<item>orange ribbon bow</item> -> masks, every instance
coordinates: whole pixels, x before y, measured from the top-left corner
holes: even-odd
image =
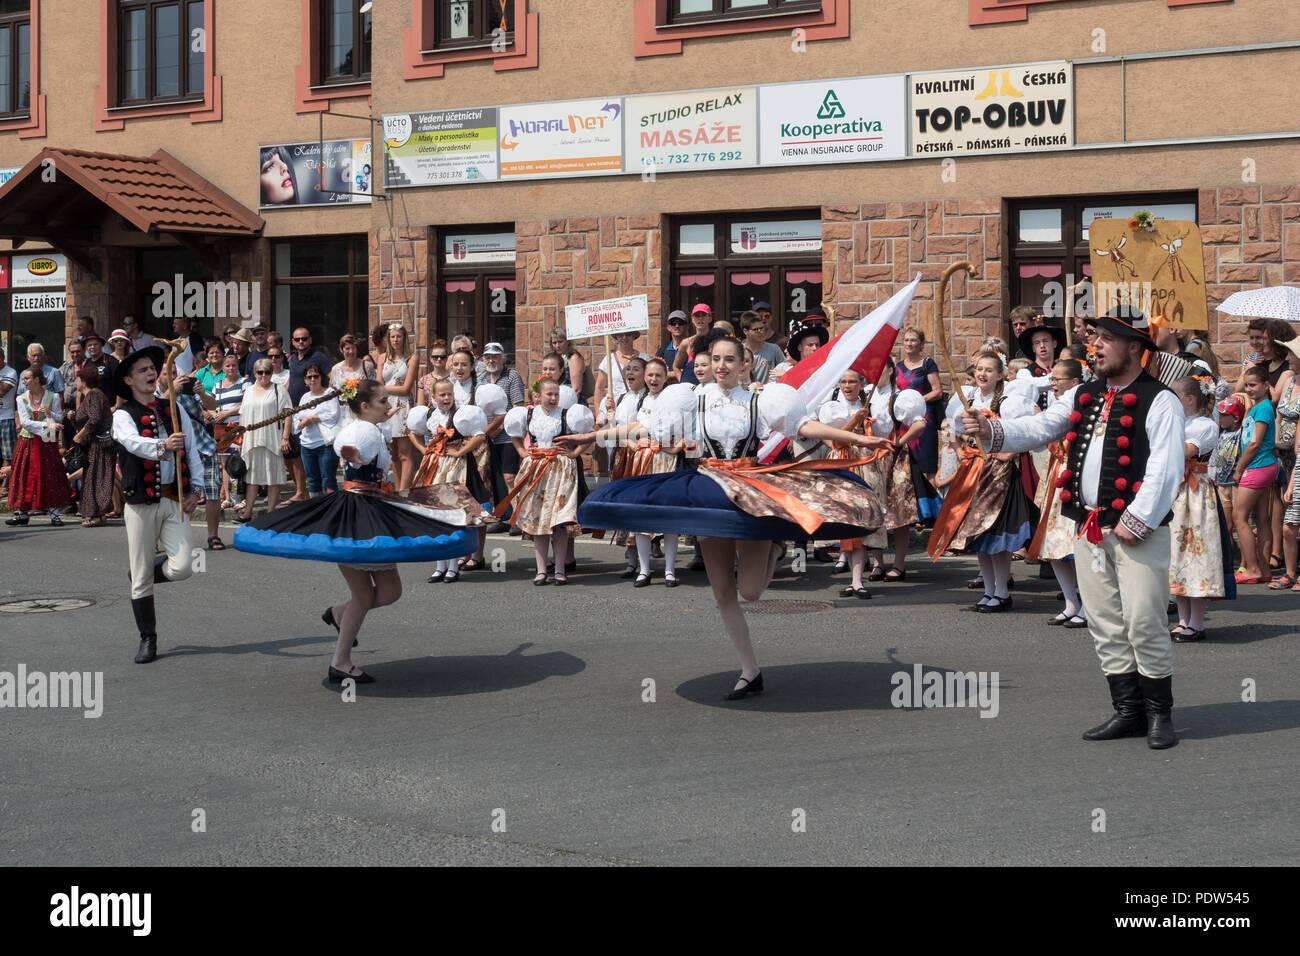
[[[1044,538],[1050,522],[1050,513],[1058,491],[1056,483],[1067,453],[1065,445],[1059,442],[1054,442],[1049,446],[1051,453],[1046,488],[1040,519],[1034,535],[1026,549],[1026,560],[1035,561],[1039,559]]]
[[[541,448],[533,446],[529,452],[530,468],[528,473],[517,481],[515,485],[496,507],[493,512],[493,516],[498,519],[502,518],[516,498],[520,506],[534,490],[550,467],[561,454],[560,447]],[[508,522],[512,527],[517,523],[520,508],[516,506]]]
[[[425,487],[432,483],[433,477],[440,459],[446,450],[448,443],[456,433],[454,429],[446,426],[438,426],[427,445],[418,470],[412,482],[412,487]]]

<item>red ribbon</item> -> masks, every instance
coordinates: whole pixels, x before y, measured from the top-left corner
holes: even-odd
[[[1088,542],[1094,545],[1100,544],[1103,539],[1103,532],[1100,521],[1101,508],[1095,508],[1088,512],[1085,520],[1080,529],[1078,537],[1085,537]]]

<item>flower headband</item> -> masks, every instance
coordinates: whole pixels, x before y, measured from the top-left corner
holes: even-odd
[[[1212,395],[1214,391],[1214,381],[1211,376],[1199,375],[1193,375],[1200,387],[1201,393],[1206,396]]]

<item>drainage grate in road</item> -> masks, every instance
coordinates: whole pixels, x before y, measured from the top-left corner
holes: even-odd
[[[834,609],[836,605],[829,602],[806,600],[790,600],[772,599],[742,604],[746,613],[768,614],[775,615],[789,615],[813,613]]]
[[[0,603],[0,612],[9,613],[38,613],[74,610],[92,606],[96,603],[90,599],[68,598],[45,598],[39,599],[16,600]]]

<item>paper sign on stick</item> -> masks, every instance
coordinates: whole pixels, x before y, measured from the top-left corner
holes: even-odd
[[[1151,219],[1154,228],[1132,227],[1134,220],[1096,219],[1090,224],[1088,241],[1094,288],[1094,314],[1100,315],[1121,303],[1137,306],[1151,316],[1160,316],[1167,328],[1208,329],[1203,251],[1198,226],[1189,220]]]

